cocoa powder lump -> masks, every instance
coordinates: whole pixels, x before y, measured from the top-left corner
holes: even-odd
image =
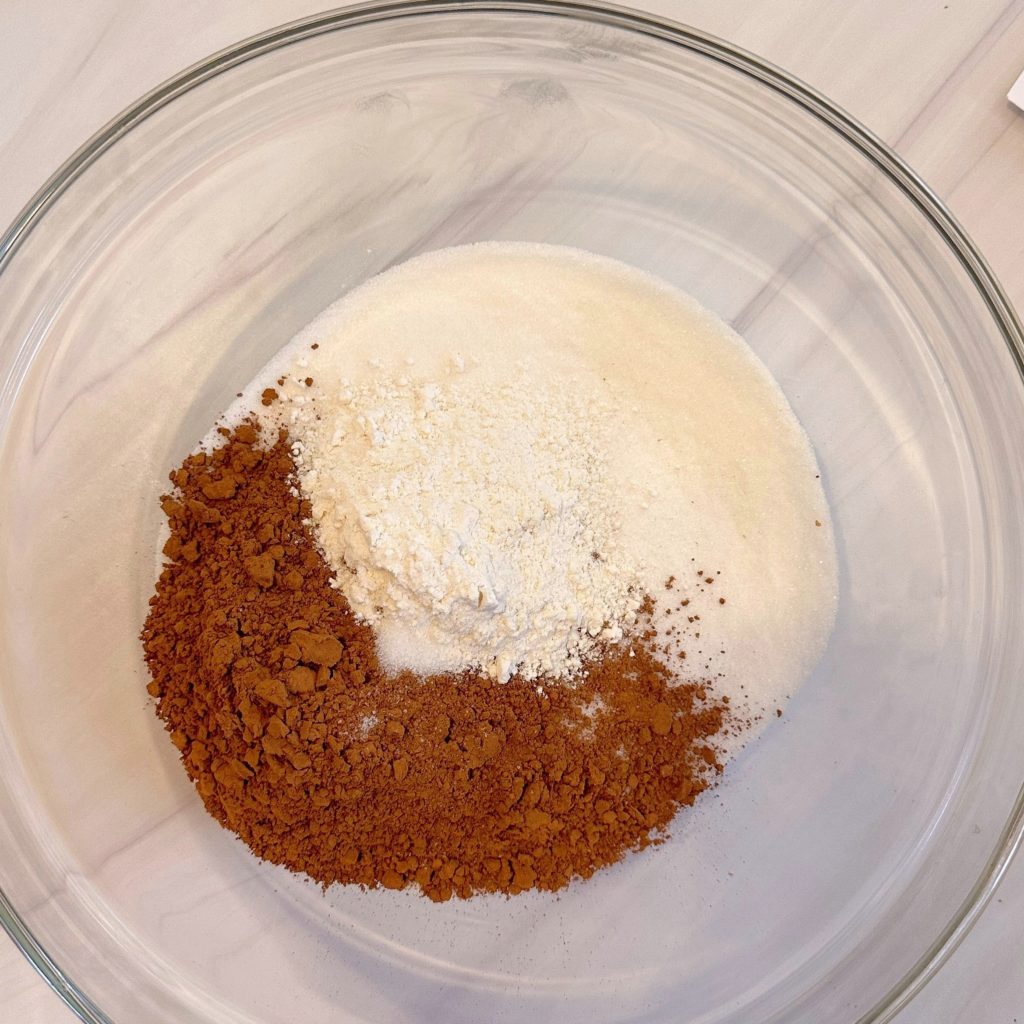
[[[221,448],[191,456],[170,476],[175,491],[161,499],[170,529],[165,564],[141,635],[157,709],[210,815],[245,841],[255,854],[329,885],[337,882],[400,889],[414,884],[435,901],[487,892],[553,891],[666,837],[669,824],[722,771],[713,744],[728,720],[728,705],[703,682],[680,682],[659,658],[652,630],[608,650],[575,681],[498,682],[470,673],[424,677],[381,670],[371,629],[356,619],[338,590],[306,524],[310,510],[296,490],[288,436],[263,445],[258,422],[251,420],[225,436]]]

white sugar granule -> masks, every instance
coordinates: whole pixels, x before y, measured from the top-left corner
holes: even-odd
[[[354,611],[375,627],[384,664],[427,672],[455,668],[477,668],[504,682],[514,671],[525,678],[570,676],[598,643],[619,641],[641,601],[637,566],[623,551],[620,540],[622,511],[607,467],[605,430],[596,396],[553,386],[521,369],[503,382],[471,385],[456,378],[422,383],[403,376],[353,386],[343,382],[295,409],[295,453],[301,489],[309,497],[318,541]]]

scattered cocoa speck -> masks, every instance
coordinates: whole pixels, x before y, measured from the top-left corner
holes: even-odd
[[[295,666],[286,675],[286,683],[289,690],[295,694],[307,694],[314,692],[316,680],[316,673],[310,668],[306,666]]]
[[[303,629],[292,631],[290,638],[293,643],[297,644],[302,659],[313,664],[332,667],[340,661],[345,649],[341,641],[329,633],[311,631]]]
[[[206,477],[201,484],[201,489],[203,496],[210,500],[224,500],[234,497],[238,484],[235,474],[229,471],[218,478]]]
[[[234,439],[243,444],[250,445],[256,441],[258,436],[258,431],[255,425],[250,422],[245,422],[238,427],[234,434]]]
[[[296,569],[292,569],[287,572],[282,579],[282,585],[291,590],[298,590],[302,588],[304,580],[302,573]]]
[[[312,386],[314,382],[313,377],[306,377],[304,380],[304,384],[307,388]]]
[[[275,388],[265,388],[261,395],[261,402],[264,407],[269,406],[279,399],[279,394]]]
[[[274,579],[275,561],[272,555],[266,552],[261,554],[247,557],[242,562],[249,577],[261,587],[266,588],[272,586]]]

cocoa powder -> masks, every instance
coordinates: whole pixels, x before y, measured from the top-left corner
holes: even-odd
[[[663,838],[679,807],[690,804],[721,770],[712,742],[728,720],[727,701],[716,699],[706,683],[679,683],[659,659],[652,630],[608,651],[573,685],[527,683],[515,677],[503,685],[471,674],[422,677],[381,671],[371,630],[353,617],[305,523],[310,510],[296,492],[287,436],[261,448],[258,422],[241,425],[213,453],[192,455],[171,477],[175,492],[161,499],[170,527],[165,564],[141,635],[159,713],[210,815],[240,836],[257,855],[328,884],[337,882],[394,888],[416,885],[436,901],[494,891],[554,890]]]

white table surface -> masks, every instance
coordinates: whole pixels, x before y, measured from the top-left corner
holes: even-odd
[[[1024,0],[634,0],[650,11],[720,35],[771,60],[823,91],[894,147],[948,203],[981,248],[1018,308],[1024,310],[1024,115],[1006,103],[1006,93],[1024,67]],[[248,35],[324,8],[310,0],[1,0],[0,5],[0,222],[7,224],[48,175],[87,137],[141,94],[190,63]],[[898,1024],[1010,1024],[1024,1020],[1024,858],[1017,859],[981,920],[942,971],[898,1018]],[[69,1024],[74,1019],[6,939],[0,936],[0,1023]]]

